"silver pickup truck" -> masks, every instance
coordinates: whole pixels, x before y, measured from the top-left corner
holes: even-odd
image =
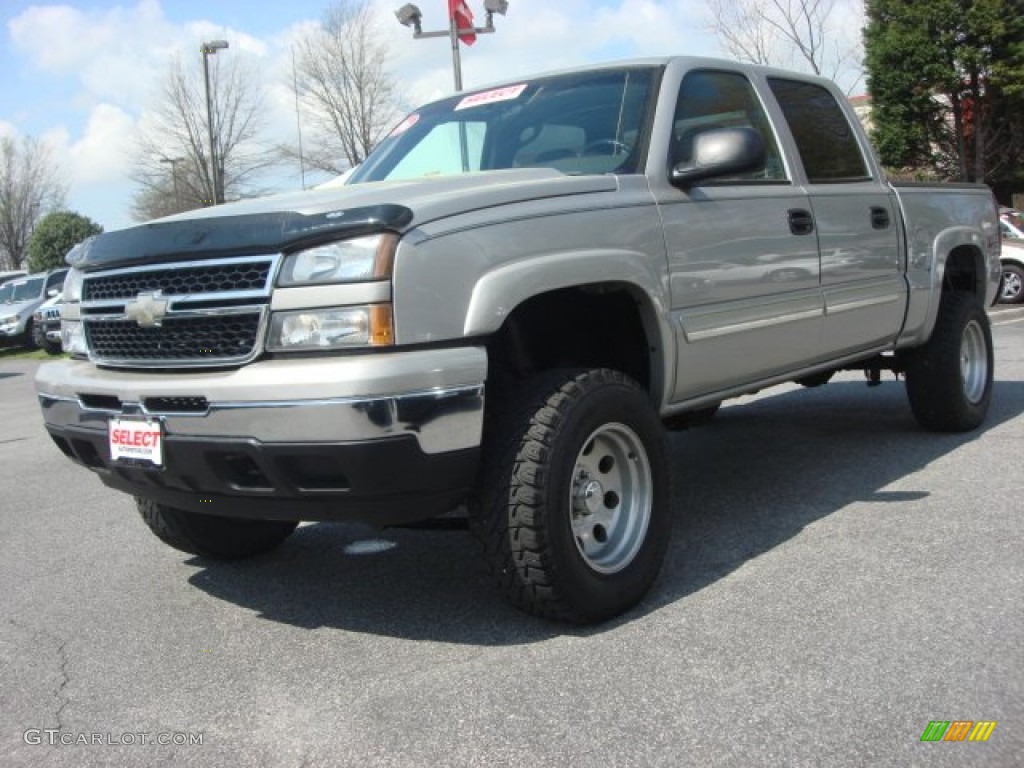
[[[986,307],[996,300],[1000,271],[997,208],[984,186],[890,185],[841,92],[822,79],[717,60],[678,57],[624,62],[526,78],[430,103],[404,118],[342,187],[209,208],[98,236],[74,251],[64,293],[63,342],[72,359],[41,366],[36,381],[46,427],[60,450],[114,488],[132,495],[152,532],[175,548],[213,558],[246,557],[278,546],[302,520],[355,520],[390,526],[434,517],[465,504],[471,526],[504,596],[527,612],[573,622],[597,622],[628,609],[648,591],[663,559],[675,510],[664,432],[710,417],[723,400],[789,380],[817,386],[842,368],[902,374],[916,420],[927,430],[964,431],[983,423],[992,393],[993,353]]]

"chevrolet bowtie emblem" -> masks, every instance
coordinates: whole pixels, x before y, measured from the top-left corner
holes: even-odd
[[[140,327],[153,327],[160,326],[167,311],[169,301],[161,298],[162,292],[158,290],[153,292],[141,292],[125,306],[125,314],[127,318],[136,321]]]

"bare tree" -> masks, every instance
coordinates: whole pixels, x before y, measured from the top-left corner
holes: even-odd
[[[214,186],[210,160],[204,82],[198,54],[188,67],[178,57],[172,61],[165,83],[149,124],[144,126],[136,151],[132,178],[139,186],[133,202],[132,213],[135,220],[144,220],[214,204]],[[259,193],[256,183],[260,173],[274,163],[273,153],[258,143],[264,124],[265,111],[257,76],[242,56],[217,55],[211,63],[211,94],[213,102],[213,127],[218,173],[223,181],[225,198],[230,200]]]
[[[727,53],[738,59],[764,65],[792,67],[808,70],[815,74],[835,78],[846,69],[860,73],[859,29],[854,30],[853,39],[842,29],[836,13],[837,0],[706,0],[712,18],[711,27]]]
[[[19,143],[10,137],[0,137],[0,266],[7,268],[22,268],[26,258],[28,241],[38,221],[45,213],[63,206],[66,188],[58,179],[58,172],[49,147],[33,137],[24,137]]]
[[[302,160],[309,167],[336,174],[360,163],[398,118],[398,95],[394,80],[388,69],[388,52],[378,31],[372,5],[368,0],[339,0],[326,11],[321,25],[296,41],[294,87],[312,130]],[[283,155],[293,161],[300,154],[295,147],[281,147]]]

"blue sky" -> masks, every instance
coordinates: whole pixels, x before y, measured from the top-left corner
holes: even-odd
[[[290,76],[290,40],[321,17],[331,0],[118,0],[79,0],[60,3],[41,0],[0,0],[0,135],[33,135],[49,142],[68,190],[67,206],[94,219],[110,230],[130,225],[129,208],[134,186],[128,177],[134,143],[174,55],[199,57],[198,46],[202,39],[226,38],[231,48],[219,55],[244,56],[258,69],[269,114],[268,139],[293,142],[296,122],[294,100],[286,85]],[[510,0],[508,16],[496,18],[497,34],[479,37],[476,46],[461,48],[464,88],[534,72],[615,58],[676,53],[720,55],[714,38],[705,27],[701,0]],[[450,50],[445,40],[412,40],[410,31],[398,24],[392,13],[405,0],[373,0],[381,36],[390,50],[392,68],[414,103],[448,94],[453,88]],[[442,0],[419,0],[427,30],[444,26],[447,3]],[[282,172],[270,183],[281,191],[300,187],[299,173]],[[483,20],[483,0],[468,0],[480,24]]]

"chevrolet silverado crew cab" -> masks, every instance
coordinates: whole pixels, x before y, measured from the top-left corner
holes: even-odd
[[[890,185],[843,94],[823,79],[716,60],[678,57],[616,63],[516,80],[427,104],[400,122],[342,187],[208,208],[97,236],[74,251],[64,293],[62,340],[72,359],[42,365],[35,380],[46,426],[58,448],[112,488],[135,496],[143,521],[171,547],[213,558],[238,558],[271,550],[303,520],[356,520],[384,526],[423,520],[465,505],[471,526],[503,595],[528,612],[572,622],[597,622],[628,609],[648,591],[666,551],[674,509],[664,432],[710,415],[723,400],[791,380],[818,385],[839,369],[862,369],[875,381],[884,369],[904,376],[911,410],[927,430],[964,431],[981,425],[992,395],[993,353],[986,307],[996,300],[1000,276],[998,210],[984,186]]]

